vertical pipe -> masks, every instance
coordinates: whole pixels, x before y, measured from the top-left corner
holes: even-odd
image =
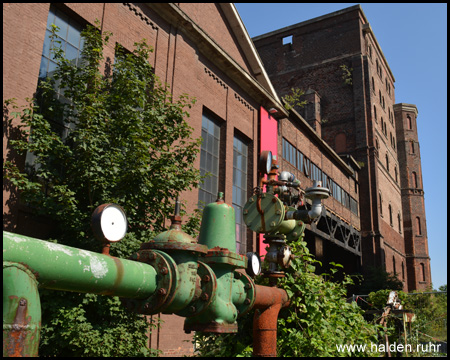
[[[278,314],[281,308],[289,305],[289,303],[286,291],[275,287],[272,287],[256,285],[256,297],[254,307],[256,309],[253,324],[253,356],[264,357],[277,357],[277,324]]]
[[[36,278],[31,271],[21,264],[10,262],[3,262],[3,357],[35,357],[38,355],[41,321],[41,308],[39,295]]]

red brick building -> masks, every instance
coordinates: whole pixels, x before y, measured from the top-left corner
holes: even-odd
[[[131,51],[134,42],[145,38],[155,49],[149,60],[161,80],[169,84],[175,96],[186,93],[198,100],[190,111],[189,121],[194,130],[194,137],[203,136],[204,142],[195,166],[213,174],[200,189],[182,194],[192,212],[199,200],[209,202],[220,191],[225,193],[225,202],[233,205],[236,211],[237,246],[241,253],[258,250],[257,236],[246,230],[242,220],[241,209],[257,184],[256,170],[259,153],[271,146],[283,170],[291,171],[300,179],[303,189],[312,185],[313,180],[320,180],[331,189],[332,196],[325,201],[322,214],[316,223],[307,227],[306,238],[310,247],[323,263],[334,261],[344,264],[347,273],[359,270],[366,264],[380,265],[397,274],[409,290],[431,284],[418,144],[415,124],[417,111],[413,105],[395,104],[393,76],[361,9],[354,7],[260,37],[251,41],[234,6],[230,4],[153,4],[105,3],[29,4],[4,3],[3,99],[16,98],[21,102],[35,93],[39,77],[50,73],[52,64],[46,53],[46,32],[53,21],[66,32],[66,55],[76,58],[80,51],[79,33],[85,25],[99,19],[102,31],[112,31],[109,46],[103,50],[105,58],[114,59],[114,47],[116,42]],[[48,226],[17,201],[16,191],[4,182],[3,195],[4,230],[45,239],[48,234]],[[191,354],[193,350],[192,337],[182,332],[184,318],[173,315],[160,315],[165,323],[150,339],[151,347],[163,349],[165,355]],[[308,106],[301,110],[286,111],[278,97],[294,86],[307,89]],[[352,69],[352,87],[343,83],[341,64]],[[3,157],[11,157],[9,132],[3,132]],[[283,45],[283,37],[293,35],[293,43]],[[325,34],[328,42],[317,41]]]
[[[294,87],[304,90],[309,104],[299,111],[322,139],[342,157],[351,155],[361,167],[359,174],[359,193],[363,267],[381,266],[404,282],[404,290],[424,289],[432,285],[427,240],[420,157],[416,123],[417,109],[413,104],[395,104],[394,76],[370,26],[360,6],[356,5],[348,8],[259,36],[253,39],[271,80],[279,95],[285,95]]]

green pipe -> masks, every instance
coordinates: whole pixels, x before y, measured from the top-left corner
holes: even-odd
[[[3,357],[36,357],[38,354],[41,320],[41,310],[39,294],[36,279],[32,272],[23,265],[17,263],[3,262]]]
[[[3,231],[3,260],[22,264],[32,271],[39,283],[39,287],[58,290],[93,293],[104,295],[111,295],[129,298],[145,299],[155,292],[157,285],[157,272],[152,266],[145,263],[117,258],[93,252],[53,243]]]

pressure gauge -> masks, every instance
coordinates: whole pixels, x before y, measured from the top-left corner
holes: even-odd
[[[248,262],[246,271],[249,276],[253,277],[259,275],[261,272],[261,261],[259,255],[253,252],[248,252],[250,253],[247,253]]]
[[[94,234],[97,239],[102,242],[118,242],[124,237],[127,231],[127,219],[124,210],[118,205],[110,203],[104,204],[96,208],[92,216],[91,223]]]
[[[272,158],[273,160],[272,152],[270,151],[262,151],[260,156],[258,169],[261,173],[265,174],[269,174],[270,170],[271,172],[272,164]]]

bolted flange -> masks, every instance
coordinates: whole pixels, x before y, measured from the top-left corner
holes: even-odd
[[[172,303],[176,290],[174,284],[176,285],[180,276],[175,262],[170,256],[163,252],[158,250],[139,250],[138,254],[133,254],[132,259],[149,264],[155,268],[157,272],[157,290],[148,298],[143,300],[131,299],[120,299],[129,310],[142,314],[149,315],[161,312]]]
[[[190,317],[198,315],[202,313],[215,299],[217,291],[217,280],[216,276],[211,268],[206,264],[200,261],[198,261],[199,266],[197,270],[197,275],[200,280],[200,284],[201,294],[194,299],[188,306],[181,310],[175,313],[178,315],[186,317]]]

